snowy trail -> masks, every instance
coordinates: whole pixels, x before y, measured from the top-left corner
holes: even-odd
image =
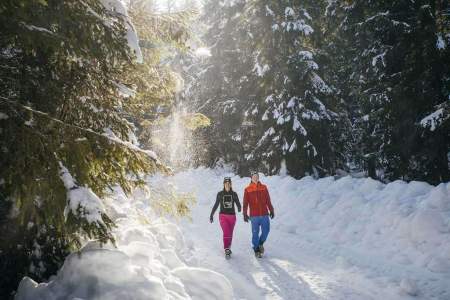
[[[211,207],[205,204],[198,204],[193,210],[192,214],[193,222],[183,222],[181,227],[189,244],[196,246],[191,250],[194,256],[199,258],[198,264],[203,267],[215,270],[227,276],[233,285],[236,299],[399,299],[399,295],[383,286],[366,278],[363,274],[353,270],[334,269],[334,262],[327,263],[324,258],[313,254],[312,250],[295,241],[292,236],[277,229],[276,223],[282,221],[275,218],[272,222],[272,227],[266,246],[266,256],[262,259],[256,259],[253,255],[250,245],[251,232],[249,224],[244,223],[239,217],[235,229],[232,249],[233,255],[232,259],[228,261],[224,259],[223,254],[220,226],[216,217],[213,224],[209,224],[208,218]]]
[[[289,197],[287,187],[292,186],[290,181],[284,186],[269,186],[276,213],[275,219],[271,221],[271,232],[265,245],[266,253],[263,259],[255,259],[250,244],[251,236],[250,223],[244,223],[242,215],[238,214],[232,246],[233,253],[231,261],[224,260],[222,245],[222,235],[216,211],[213,224],[209,224],[209,216],[216,194],[221,187],[222,174],[217,176],[197,175],[188,172],[179,174],[174,178],[173,185],[180,187],[180,191],[189,191],[196,194],[199,202],[192,208],[192,221],[183,220],[179,224],[190,251],[192,257],[185,257],[186,261],[190,261],[198,266],[214,270],[223,274],[231,281],[236,299],[378,299],[446,299],[449,290],[445,288],[448,277],[432,274],[429,277],[427,271],[411,266],[399,267],[381,257],[375,260],[377,249],[373,249],[372,256],[364,257],[364,251],[354,251],[343,246],[337,246],[333,242],[317,233],[308,235],[303,229],[294,229],[292,224],[300,224],[299,220],[291,220],[295,217],[286,205],[277,205],[280,197]],[[400,281],[415,272],[419,282],[424,285],[423,290],[413,297],[404,292],[410,287],[400,287]],[[233,188],[238,194],[242,203],[242,191],[249,180],[234,176]],[[345,216],[341,217],[348,222],[356,222]]]

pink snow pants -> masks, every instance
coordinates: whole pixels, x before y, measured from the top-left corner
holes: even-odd
[[[236,216],[234,215],[223,214],[219,214],[219,220],[223,233],[223,239],[224,249],[230,248],[231,247],[233,232],[236,221]]]

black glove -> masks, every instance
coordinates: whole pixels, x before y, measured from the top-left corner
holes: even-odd
[[[210,219],[210,223],[213,223],[213,216],[211,214]]]
[[[244,214],[244,222],[248,222],[248,218],[249,219],[248,215]]]
[[[270,218],[273,219],[274,217],[274,213],[272,210],[270,213]]]

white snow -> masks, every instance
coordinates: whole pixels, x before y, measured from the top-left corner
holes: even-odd
[[[302,10],[303,14],[308,20],[312,20],[312,18],[306,10]]]
[[[253,70],[259,77],[263,77],[270,69],[270,67],[266,64],[265,63],[262,67],[257,60],[256,62],[255,60],[255,64]]]
[[[311,72],[311,80],[313,85],[315,89],[321,92],[328,94],[332,92],[331,88],[329,87],[317,73],[313,72]]]
[[[132,25],[131,19],[128,14],[128,2],[121,0],[100,0],[102,4],[106,9],[118,14],[123,18],[126,24],[127,31],[126,36],[127,41],[129,47],[136,57],[136,61],[139,63],[143,63],[143,57],[139,43],[139,39],[136,31],[133,24]]]
[[[66,219],[70,211],[74,216],[79,216],[85,219],[90,223],[104,224],[102,217],[102,214],[106,213],[105,209],[101,200],[90,188],[77,185],[74,179],[66,167],[59,161],[60,173],[60,177],[67,191],[67,197],[68,201],[64,213]]]
[[[305,60],[311,60],[313,59],[313,55],[312,52],[308,51],[300,51],[298,52],[299,56],[300,56]]]
[[[267,96],[265,100],[265,104],[266,103],[268,104],[273,102],[274,101],[273,97],[274,99],[274,95],[272,94],[268,96]]]
[[[425,183],[396,181],[387,185],[371,179],[345,177],[338,180],[329,177],[318,180],[308,177],[296,180],[288,176],[273,176],[260,179],[269,187],[276,216],[272,222],[270,235],[266,245],[266,257],[261,260],[254,259],[250,244],[251,234],[249,225],[238,218],[232,248],[234,257],[229,261],[225,261],[222,255],[221,231],[217,222],[209,225],[208,218],[217,192],[221,189],[223,176],[232,176],[233,188],[242,200],[243,189],[249,182],[249,178],[242,178],[215,170],[197,169],[177,174],[172,182],[182,190],[197,194],[199,204],[193,208],[193,222],[182,221],[181,230],[193,246],[193,256],[199,258],[199,266],[220,271],[230,279],[236,299],[412,299],[450,299],[450,216],[450,183],[443,183],[435,187]]]
[[[28,29],[28,30],[33,31],[37,31],[46,33],[51,35],[55,34],[53,32],[45,28],[36,26],[34,25],[24,24],[26,23],[21,22],[21,25]]]
[[[297,147],[296,141],[294,140],[290,147],[288,151],[291,152],[293,152]]]
[[[276,133],[275,132],[275,131],[273,127],[270,127],[269,129],[265,131],[265,132],[258,142],[257,145],[257,147],[261,146],[263,142],[267,139],[267,137],[271,136]]]
[[[138,191],[129,199],[120,189],[116,189],[113,195],[106,200],[109,214],[118,226],[114,232],[117,248],[109,244],[102,247],[93,241],[86,244],[80,253],[75,253],[67,257],[63,266],[56,275],[48,282],[39,284],[25,276],[20,285],[15,300],[47,300],[68,299],[91,300],[116,300],[131,299],[135,300],[164,299],[233,299],[233,291],[230,281],[225,277],[217,272],[199,267],[189,267],[188,264],[196,264],[190,253],[193,246],[185,243],[184,237],[178,226],[154,213],[148,202],[148,196],[142,190]],[[193,261],[188,261],[183,257],[188,257]]]
[[[363,22],[365,23],[370,22],[379,17],[386,17],[390,14],[389,11],[385,11],[387,12],[379,13],[377,14],[368,18]]]
[[[421,126],[426,128],[429,127],[430,131],[434,131],[437,127],[443,120],[444,110],[445,109],[441,108],[432,113],[427,116],[420,121]]]
[[[275,13],[270,8],[267,4],[265,7],[266,11],[266,16],[275,16]]]
[[[283,28],[288,32],[293,31],[297,31],[301,32],[307,36],[314,32],[313,28],[310,26],[306,24],[304,20],[295,20],[297,21],[293,21],[283,22],[280,24],[282,28]]]
[[[287,105],[287,108],[292,108],[294,107],[296,103],[299,99],[298,97],[294,96],[295,97],[291,97]]]
[[[294,118],[293,124],[293,128],[291,128],[295,131],[299,130],[299,131],[303,136],[307,136],[307,132],[305,128],[302,125],[298,119],[296,115]]]
[[[415,282],[408,279],[403,279],[400,283],[400,288],[402,292],[408,295],[415,296],[417,296],[418,292],[418,290],[417,286]]]
[[[295,14],[294,10],[290,7],[286,7],[285,10],[285,18],[288,18],[290,16],[294,16]]]
[[[311,120],[309,119],[318,120],[316,121],[320,120],[320,116],[314,111],[310,110],[305,110],[301,115],[302,119]]]
[[[378,61],[381,61],[383,66],[385,67],[386,66],[385,59],[386,52],[384,52],[382,53],[377,55],[373,57],[372,62],[372,66],[374,66],[375,67]]]
[[[125,85],[119,82],[113,82],[116,86],[118,89],[119,95],[124,98],[134,98],[136,94],[136,90],[128,87]]]
[[[265,245],[266,253],[263,259],[256,259],[252,253],[250,225],[242,221],[242,214],[238,215],[232,247],[232,260],[224,260],[221,231],[216,216],[213,224],[209,224],[209,215],[217,193],[221,189],[223,176],[232,176],[233,187],[242,201],[243,188],[249,183],[249,178],[242,178],[227,171],[199,168],[178,173],[172,177],[154,176],[148,182],[154,185],[164,181],[178,188],[178,192],[195,194],[198,202],[192,209],[192,220],[169,220],[156,215],[148,201],[153,196],[139,190],[129,199],[118,189],[109,197],[105,205],[109,214],[119,226],[113,231],[117,241],[117,249],[108,244],[102,249],[94,242],[87,243],[80,255],[74,254],[68,257],[62,269],[47,283],[38,284],[28,278],[23,278],[16,300],[65,299],[305,299],[387,299],[402,300],[413,299],[442,300],[450,298],[450,182],[434,186],[422,182],[395,181],[387,185],[371,179],[345,177],[338,179],[331,177],[316,180],[309,176],[298,180],[285,175],[260,178],[268,186],[276,216],[271,222],[271,232]]]
[[[115,143],[120,144],[134,151],[140,152],[147,155],[150,158],[158,162],[159,162],[159,159],[155,152],[151,150],[147,150],[139,148],[139,146],[135,144],[137,140],[132,132],[129,132],[128,135],[129,141],[125,141],[121,139],[109,128],[104,128],[104,132],[101,135],[108,139],[111,143]]]
[[[444,40],[442,36],[438,34],[436,44],[437,49],[442,50],[446,48],[446,45]]]
[[[194,53],[196,55],[194,56],[201,57],[210,57],[212,55],[210,49],[205,47],[200,47],[196,49]]]

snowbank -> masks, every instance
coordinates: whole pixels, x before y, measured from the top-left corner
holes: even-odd
[[[183,257],[189,257],[189,250],[186,246],[182,235],[177,225],[155,215],[149,207],[146,201],[146,196],[142,191],[135,194],[132,200],[128,198],[118,189],[108,201],[108,213],[116,222],[118,226],[114,232],[117,243],[117,248],[111,245],[100,246],[94,242],[87,243],[80,252],[69,256],[56,276],[47,283],[37,283],[26,276],[20,284],[16,300],[83,299],[87,300],[164,299],[233,299],[233,293],[230,282],[222,275],[213,271],[189,266],[183,261]]]

